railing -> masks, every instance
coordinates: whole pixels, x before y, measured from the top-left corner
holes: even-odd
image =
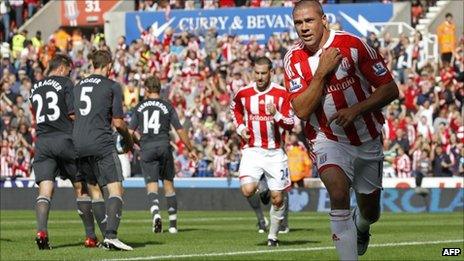
[[[417,30],[412,27],[408,24],[404,22],[379,22],[375,23],[371,23],[375,26],[380,28],[380,33],[389,32],[393,35],[391,36],[395,38],[404,33],[412,37]],[[439,60],[438,49],[438,44],[437,35],[428,33],[422,36],[423,41],[425,49],[426,57],[427,60],[433,60],[436,64]]]

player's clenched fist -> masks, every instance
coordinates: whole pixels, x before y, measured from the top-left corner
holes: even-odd
[[[320,73],[324,77],[336,68],[340,64],[342,57],[342,56],[338,48],[329,48],[323,50],[320,57],[318,66],[317,73]]]
[[[250,137],[250,132],[246,127],[241,133],[241,136],[247,143]]]

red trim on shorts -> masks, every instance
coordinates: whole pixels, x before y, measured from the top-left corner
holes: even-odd
[[[336,164],[328,164],[324,165],[319,168],[318,169],[318,174],[321,175],[323,171],[327,169],[327,168],[334,167],[339,169],[340,170],[346,175],[345,171],[339,166]]]
[[[292,184],[290,181],[290,184],[285,187],[282,191],[284,191],[288,192],[292,189],[290,189]]]

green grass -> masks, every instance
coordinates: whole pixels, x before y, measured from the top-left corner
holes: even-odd
[[[253,212],[182,212],[178,213],[179,233],[174,235],[167,233],[157,234],[151,233],[151,222],[148,211],[124,211],[119,233],[120,239],[136,249],[130,252],[108,251],[100,249],[87,249],[83,247],[83,228],[76,211],[52,211],[50,215],[49,234],[53,251],[38,251],[34,241],[35,233],[35,217],[33,211],[9,211],[1,210],[0,215],[0,260],[93,260],[138,257],[155,257],[173,255],[172,259],[180,259],[179,255],[191,255],[188,259],[203,260],[278,260],[307,260],[336,259],[337,256],[331,240],[328,215],[319,213],[291,213],[289,218],[291,230],[289,234],[280,235],[281,245],[274,253],[265,246],[267,235],[257,233],[256,222]],[[464,212],[441,214],[398,214],[384,213],[380,221],[371,228],[371,247],[361,260],[434,260],[438,259],[455,260],[462,260],[462,254],[459,258],[441,256],[442,247],[459,247],[463,250],[464,228]],[[203,256],[207,253],[233,253],[229,255]],[[461,240],[453,243],[436,243],[444,240]],[[410,243],[415,245],[386,245],[388,243]],[[413,242],[436,242],[434,243],[417,243]],[[166,224],[167,217],[163,216]]]

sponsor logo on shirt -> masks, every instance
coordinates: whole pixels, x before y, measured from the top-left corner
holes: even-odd
[[[250,114],[248,118],[249,118],[250,121],[272,121],[274,120],[273,116],[269,115],[264,115]]]
[[[296,78],[291,80],[290,81],[290,92],[296,92],[304,86],[301,83],[301,78]]]
[[[379,62],[375,64],[372,67],[374,71],[375,75],[380,76],[382,76],[386,74],[387,70],[383,64],[381,63],[383,62]]]
[[[355,79],[352,77],[348,77],[350,78],[346,78],[344,81],[333,84],[327,86],[326,91],[327,93],[331,93],[337,91],[342,91],[349,88],[350,87],[355,83]]]

